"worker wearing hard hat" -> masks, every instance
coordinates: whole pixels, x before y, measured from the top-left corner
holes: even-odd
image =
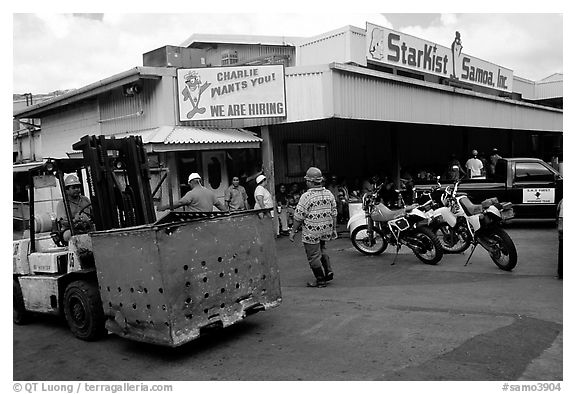
[[[302,225],[302,240],[310,267],[316,279],[314,282],[306,283],[310,287],[326,287],[326,282],[332,280],[334,275],[327,252],[325,242],[337,238],[337,205],[333,194],[322,185],[324,179],[321,170],[315,167],[311,167],[307,170],[305,178],[308,189],[300,198],[294,213],[294,223],[289,238],[293,243],[296,230]]]
[[[255,201],[255,209],[268,209],[274,207],[273,199],[271,194],[267,187],[268,182],[265,175],[261,174],[256,177],[256,182],[257,186],[254,192]],[[272,209],[269,214],[274,218],[274,212]]]
[[[221,201],[217,199],[216,194],[212,191],[204,187],[201,183],[201,176],[197,173],[191,173],[188,178],[188,183],[191,189],[191,190],[184,195],[179,201],[173,204],[173,209],[186,206],[193,212],[212,212],[215,205],[220,211],[227,211],[225,204]],[[163,211],[171,207],[167,204],[157,206],[158,211]]]
[[[69,208],[70,208],[70,216],[75,233],[86,233],[95,229],[92,220],[92,214],[91,203],[89,199],[81,194],[81,185],[78,177],[74,174],[70,174],[64,178],[64,187]],[[57,218],[63,231],[63,235],[64,241],[68,242],[71,236],[70,227],[70,221],[66,213],[64,202],[63,200],[58,202],[57,207]]]
[[[259,212],[258,217],[262,218],[266,215],[270,215],[273,220],[273,226],[275,230],[275,236],[278,237],[280,233],[279,228],[278,218],[274,215],[274,200],[270,192],[267,187],[268,185],[268,181],[265,175],[261,174],[256,177],[256,188],[254,192],[255,204],[254,209],[270,209],[265,213]]]

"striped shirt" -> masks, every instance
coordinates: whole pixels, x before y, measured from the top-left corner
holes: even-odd
[[[336,201],[332,193],[325,188],[321,186],[311,188],[301,196],[296,207],[294,214],[295,219],[303,222],[302,231],[302,242],[309,244],[318,244],[321,240],[328,241],[331,239],[334,228],[334,219],[337,215]]]

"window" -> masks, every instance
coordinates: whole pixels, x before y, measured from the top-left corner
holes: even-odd
[[[324,173],[329,172],[328,161],[328,145],[325,143],[287,143],[287,176],[300,176],[304,175],[307,169],[312,166],[319,168]]]
[[[230,65],[238,63],[238,55],[237,51],[233,50],[226,50],[222,52],[221,57],[221,65],[223,66]]]
[[[554,174],[546,167],[539,163],[520,162],[516,163],[515,170],[515,182],[529,182],[533,181],[546,182],[550,182],[554,180]]]

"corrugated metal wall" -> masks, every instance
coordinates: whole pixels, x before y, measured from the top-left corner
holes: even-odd
[[[331,83],[331,73],[328,68],[322,69],[323,68],[309,69],[303,68],[301,69],[287,69],[285,74],[287,117],[286,122],[303,121],[331,117],[333,113],[331,100],[332,96],[330,91]]]
[[[513,92],[521,93],[523,98],[529,100],[540,100],[552,98],[558,98],[563,97],[563,78],[558,75],[558,79],[546,81],[535,82],[516,77],[514,78],[513,87]]]
[[[124,96],[121,89],[115,89],[107,92],[99,97],[99,102],[101,131],[103,135],[109,135],[126,132],[133,132],[159,126],[158,116],[163,106],[173,106],[174,102],[168,103],[159,101],[160,97],[158,86],[162,81],[157,80],[142,80],[138,83],[142,86],[142,93],[129,97]]]
[[[98,105],[96,99],[87,101],[68,106],[55,113],[42,118],[42,157],[64,158],[67,157],[66,152],[72,152],[72,144],[78,142],[81,137],[87,134],[99,134],[99,116]]]
[[[347,52],[347,43],[348,39],[346,31],[340,30],[330,35],[318,37],[314,40],[298,46],[296,50],[297,66],[302,66],[324,64],[334,61],[341,62],[346,62]]]
[[[367,119],[400,122],[511,129],[554,131],[562,131],[562,113],[498,100],[485,99],[480,95],[455,93],[445,90],[441,90],[358,74],[343,72],[334,72],[333,82],[334,113],[336,117]]]
[[[563,97],[563,81],[553,81],[547,82],[536,83],[535,89],[535,93],[536,99],[545,99],[552,98]]]
[[[349,26],[347,26],[340,29],[329,32],[310,39],[309,41],[297,46],[296,51],[296,65],[299,66],[326,64],[333,62],[346,63],[352,62],[361,65],[366,65],[365,42],[365,30]]]
[[[163,95],[159,85],[162,80],[141,80],[142,92],[132,97],[126,97],[120,88],[111,90],[91,100],[67,107],[55,114],[46,116],[42,120],[42,156],[47,157],[66,157],[66,152],[72,152],[71,145],[87,134],[108,135],[140,131],[160,126],[160,121],[163,111],[174,112],[174,101],[167,102],[162,99]],[[165,83],[171,83],[167,77]]]
[[[42,158],[41,132],[25,132],[27,133],[22,133],[17,136],[13,138],[13,152],[17,153],[16,161],[20,163],[24,161],[36,161]]]
[[[516,93],[520,93],[523,99],[529,100],[533,100],[535,97],[535,82],[527,80],[518,77],[514,77],[513,82],[512,91]]]
[[[353,29],[350,34],[350,50],[349,61],[356,63],[359,65],[365,66],[367,65],[366,54],[366,31],[363,29],[359,30]]]

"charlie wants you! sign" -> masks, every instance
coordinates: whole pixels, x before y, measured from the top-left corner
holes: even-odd
[[[470,56],[462,52],[463,47],[462,38],[459,32],[455,32],[455,36],[450,48],[379,26],[367,23],[366,48],[367,61],[401,67],[477,85],[509,92],[512,92],[513,71],[509,69]]]
[[[249,66],[177,69],[179,112],[180,121],[274,117],[286,117],[284,70],[284,65],[269,65],[267,66]]]

